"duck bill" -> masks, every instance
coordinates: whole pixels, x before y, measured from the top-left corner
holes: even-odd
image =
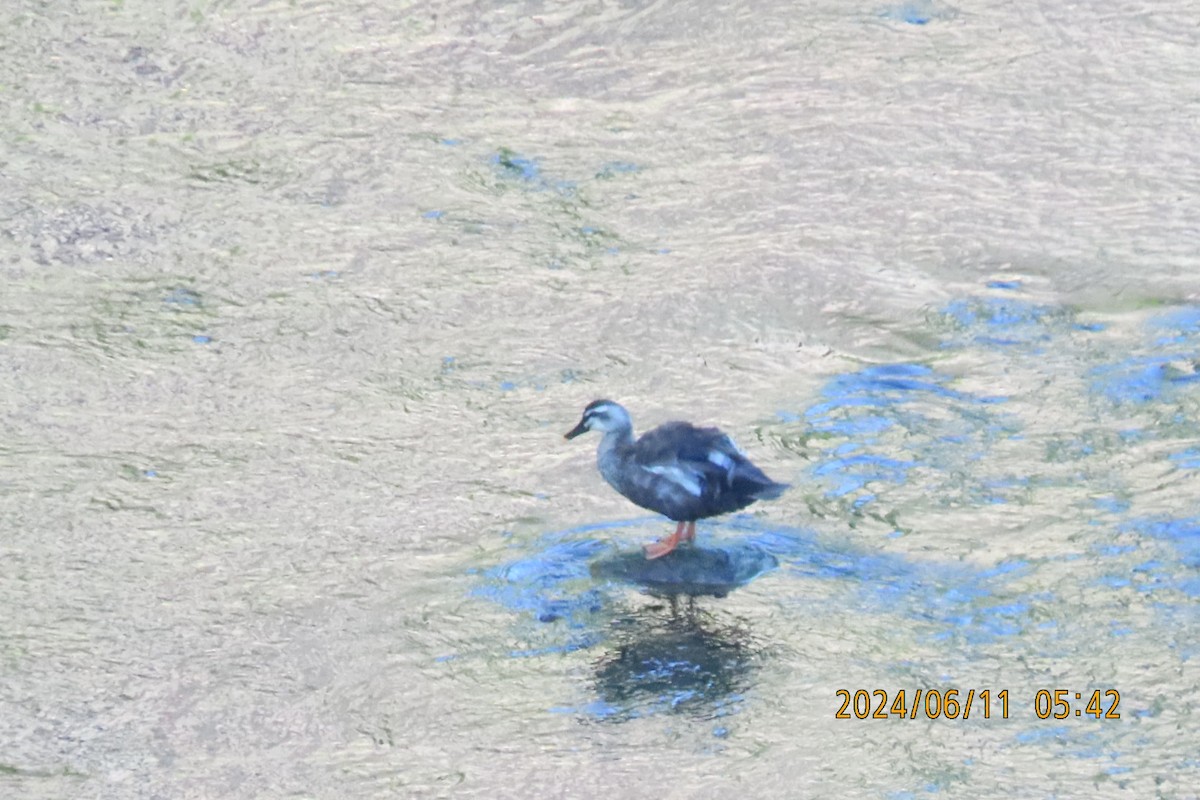
[[[567,432],[564,436],[565,439],[570,440],[588,431],[588,429],[582,419],[571,431]]]

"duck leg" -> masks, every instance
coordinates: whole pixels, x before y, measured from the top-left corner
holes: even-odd
[[[694,542],[696,534],[696,521],[691,521],[687,523],[687,529],[685,534],[683,537],[683,541],[688,542]]]
[[[644,546],[646,559],[654,559],[659,558],[673,551],[683,538],[685,522],[679,521],[674,533],[656,542]]]

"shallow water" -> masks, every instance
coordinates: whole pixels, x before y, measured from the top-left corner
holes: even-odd
[[[1195,797],[1200,780],[1196,726],[1200,591],[1200,202],[1195,14],[1176,4],[554,4],[110,4],[10,7],[0,26],[0,90],[9,102],[0,167],[0,351],[7,380],[0,394],[0,608],[0,795],[18,797],[522,796],[815,797]],[[768,552],[779,564],[725,597],[670,603],[592,574],[593,563],[665,534],[670,526],[618,498],[594,472],[594,438],[562,441],[586,402],[603,395],[625,402],[641,430],[678,416],[723,426],[771,476],[796,486],[782,498],[700,526],[700,544]],[[896,692],[975,692],[971,718],[838,719],[839,689]],[[1069,718],[1037,718],[1038,690],[1068,689]],[[1119,692],[1118,719],[1093,719],[1084,708],[1095,690]]]

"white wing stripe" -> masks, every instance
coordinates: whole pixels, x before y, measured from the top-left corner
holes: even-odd
[[[710,450],[707,455],[707,460],[727,472],[731,471],[734,464],[733,460],[727,455],[717,450]]]
[[[644,466],[643,469],[660,476],[674,483],[692,495],[698,497],[702,495],[702,487],[693,474],[677,466],[670,466],[657,465],[653,466]]]

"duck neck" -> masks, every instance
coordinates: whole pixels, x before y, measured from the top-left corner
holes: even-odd
[[[598,447],[597,456],[597,463],[600,471],[611,485],[621,473],[620,467],[625,451],[635,443],[631,426],[619,429],[607,431],[604,435]]]

